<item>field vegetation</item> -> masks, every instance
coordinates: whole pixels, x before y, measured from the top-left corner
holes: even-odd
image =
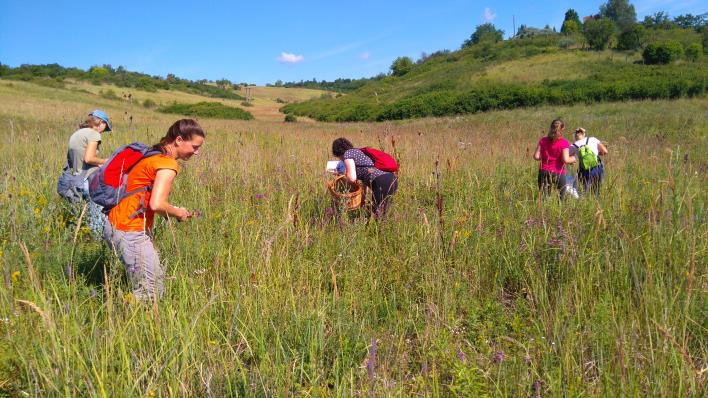
[[[280,119],[241,121],[199,118],[208,135],[201,154],[185,164],[174,185],[174,203],[201,211],[202,217],[186,223],[160,222],[155,239],[168,276],[165,300],[148,306],[133,302],[120,261],[82,225],[79,209],[68,207],[54,192],[68,137],[89,109],[106,108],[115,125],[101,146],[101,156],[129,141],[156,142],[177,116],[81,91],[0,80],[0,256],[3,277],[0,297],[0,396],[510,396],[704,396],[708,351],[706,283],[708,256],[706,212],[708,102],[705,98],[568,105],[550,105],[435,119],[373,123],[284,123]],[[530,158],[537,141],[554,117],[563,116],[569,128],[583,126],[608,144],[607,178],[601,197],[575,201],[539,200],[535,186],[537,165]],[[401,163],[400,186],[388,221],[375,224],[359,214],[339,214],[326,191],[324,169],[332,139],[341,136],[394,153]]]

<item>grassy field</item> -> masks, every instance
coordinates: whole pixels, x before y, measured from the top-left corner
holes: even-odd
[[[158,90],[154,93],[130,88],[123,88],[111,85],[94,85],[86,82],[66,80],[64,89],[45,87],[19,81],[0,81],[0,90],[6,95],[15,95],[17,101],[23,103],[27,102],[34,105],[37,99],[63,100],[65,102],[86,104],[90,107],[100,106],[111,111],[111,115],[121,114],[128,120],[130,115],[154,114],[148,110],[144,110],[142,104],[146,100],[152,100],[157,106],[170,104],[174,102],[191,104],[206,101],[219,102],[228,106],[241,108],[253,114],[257,120],[283,121],[284,115],[277,110],[284,105],[278,99],[288,102],[301,101],[320,97],[324,91],[301,88],[251,87],[252,102],[253,106],[244,107],[241,100],[208,98],[195,94],[178,91]],[[100,95],[111,90],[119,99],[110,99]],[[247,92],[242,88],[238,93],[245,97]],[[85,111],[81,111],[76,117],[79,118]],[[301,121],[309,121],[304,116]],[[130,93],[131,99],[127,97]]]
[[[85,93],[0,81],[0,263],[3,275],[0,303],[0,396],[510,396],[704,396],[708,353],[706,208],[708,99],[549,107],[407,122],[335,124],[313,123],[284,124],[276,117],[250,121],[200,120],[208,135],[202,154],[185,164],[172,192],[174,204],[201,210],[204,215],[187,223],[159,222],[155,240],[168,276],[165,299],[156,306],[144,306],[132,300],[120,261],[82,227],[76,228],[76,213],[54,193],[69,136],[85,113],[95,107],[106,108],[114,121],[114,132],[105,137],[101,155],[124,143],[136,140],[154,143],[177,117]],[[347,136],[357,145],[379,146],[398,155],[403,171],[389,221],[378,224],[352,214],[338,222],[325,189],[325,166],[332,138]],[[563,116],[569,129],[582,125],[608,144],[607,178],[601,198],[566,202],[538,200],[535,182],[537,165],[530,159],[536,143],[554,117]]]

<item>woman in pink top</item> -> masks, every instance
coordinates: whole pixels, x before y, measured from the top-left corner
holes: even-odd
[[[550,126],[548,136],[541,138],[533,156],[535,160],[540,161],[540,166],[538,176],[538,185],[541,191],[547,196],[550,192],[551,185],[555,185],[562,192],[563,187],[568,183],[565,171],[565,165],[574,163],[577,159],[569,154],[570,143],[562,136],[564,129],[564,122],[560,119],[554,119]]]

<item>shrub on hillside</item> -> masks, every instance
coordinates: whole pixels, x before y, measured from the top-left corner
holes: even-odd
[[[291,114],[286,114],[284,118],[284,122],[288,123],[292,123],[297,122],[297,117]]]
[[[618,38],[617,48],[620,50],[634,50],[638,49],[642,46],[647,35],[646,29],[643,25],[635,24],[630,27],[621,33]]]
[[[115,92],[115,91],[111,89],[106,89],[108,90],[101,90],[99,91],[99,95],[103,98],[111,100],[119,100],[120,98]]]
[[[669,41],[649,44],[644,50],[642,55],[645,63],[648,64],[668,64],[681,58],[683,54],[683,48],[679,42],[669,40]]]
[[[156,105],[155,101],[154,101],[151,99],[145,99],[142,104],[143,107],[146,108],[151,109],[149,108],[154,108]]]
[[[251,102],[247,101],[242,101],[240,104],[245,107],[253,107],[253,104]]]
[[[702,57],[704,50],[700,43],[694,43],[692,44],[686,48],[685,53],[686,58],[690,61],[695,62],[699,60]]]
[[[253,119],[253,115],[250,113],[242,109],[227,106],[218,102],[200,102],[193,104],[181,104],[175,103],[171,105],[161,107],[157,111],[164,113],[179,114],[189,116],[226,119],[247,120]]]
[[[502,40],[504,32],[496,28],[493,24],[489,22],[481,25],[478,25],[472,35],[463,43],[462,48],[468,47],[472,45],[481,43],[482,42],[490,42],[494,43],[498,42]]]
[[[590,47],[595,50],[603,50],[608,47],[616,26],[610,19],[604,18],[597,19],[591,18],[583,24],[583,33]]]
[[[402,76],[406,74],[412,70],[413,66],[413,60],[409,57],[405,56],[403,57],[399,57],[395,59],[390,67],[391,72],[393,76]]]

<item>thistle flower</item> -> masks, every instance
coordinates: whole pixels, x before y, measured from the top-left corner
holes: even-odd
[[[376,345],[376,340],[372,337],[371,344],[369,350],[369,356],[367,360],[367,370],[370,381],[373,383],[375,374],[375,368],[377,352]]]
[[[500,363],[504,361],[505,359],[505,354],[503,350],[498,350],[500,351],[495,352],[493,356],[492,357],[492,362],[495,363]]]
[[[464,353],[461,349],[458,348],[457,352],[457,356],[459,360],[463,363],[467,362],[466,361],[466,357]]]

